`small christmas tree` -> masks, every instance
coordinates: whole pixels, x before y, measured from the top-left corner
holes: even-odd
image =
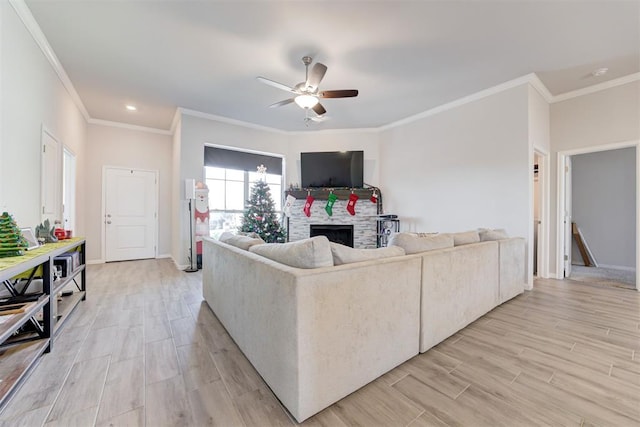
[[[285,233],[280,224],[276,214],[273,200],[270,193],[270,188],[263,178],[267,168],[262,165],[257,170],[263,176],[258,179],[252,188],[250,198],[247,202],[239,231],[244,232],[255,232],[267,243],[285,242]]]

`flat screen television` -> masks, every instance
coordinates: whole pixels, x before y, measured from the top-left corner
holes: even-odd
[[[364,151],[347,151],[345,152],[315,152],[301,153],[301,187],[306,188],[318,187],[333,188],[347,187],[350,188],[363,188],[363,163]]]

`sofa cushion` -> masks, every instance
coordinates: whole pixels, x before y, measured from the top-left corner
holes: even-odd
[[[480,241],[479,231],[473,230],[471,231],[453,233],[449,233],[453,238],[454,242],[454,246],[457,246],[475,243],[481,242]]]
[[[424,252],[439,249],[454,247],[454,240],[452,236],[447,234],[438,234],[421,237],[411,233],[394,233],[389,240],[389,246],[398,246],[404,249],[406,254],[411,254]]]
[[[392,246],[373,249],[358,249],[332,242],[330,244],[333,257],[333,261],[334,265],[338,265],[354,263],[364,261],[405,255],[405,250],[398,246]]]
[[[229,232],[225,232],[220,235],[219,240],[224,243],[237,247],[244,250],[249,250],[249,248],[255,245],[260,244],[265,244],[264,240],[258,237],[256,238],[248,236],[240,235],[236,235]]]
[[[307,269],[334,266],[330,243],[326,236],[316,236],[314,237],[294,242],[282,243],[268,243],[251,246],[248,251],[292,267]]]
[[[491,241],[502,240],[510,238],[504,229],[480,229],[479,231],[480,241]]]

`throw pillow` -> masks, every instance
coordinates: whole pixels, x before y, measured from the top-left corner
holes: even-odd
[[[220,235],[219,240],[224,243],[237,247],[244,250],[249,250],[252,246],[266,243],[260,238],[255,238],[247,236],[239,235],[235,235],[229,232],[225,232]]]
[[[480,241],[490,241],[501,240],[509,238],[508,233],[507,235],[506,230],[502,229],[480,229],[479,231]]]
[[[333,257],[333,261],[334,265],[348,264],[358,262],[405,255],[405,250],[397,246],[392,246],[373,249],[358,249],[332,242],[330,244]]]
[[[421,237],[408,233],[394,233],[389,240],[389,246],[398,246],[404,249],[406,254],[411,254],[446,248],[453,247],[454,245],[454,240],[451,235],[443,234],[438,234]]]
[[[480,242],[480,237],[478,231],[473,230],[471,231],[462,232],[454,233],[449,233],[453,238],[454,242],[454,246],[457,246],[469,244],[476,243]]]
[[[281,243],[267,243],[253,246],[249,248],[249,251],[289,266],[293,267],[306,269],[333,266],[333,260],[330,243],[326,236],[317,236],[295,242]]]

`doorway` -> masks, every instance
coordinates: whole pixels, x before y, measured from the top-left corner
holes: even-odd
[[[533,186],[532,217],[533,219],[529,250],[532,255],[532,273],[533,277],[548,278],[549,238],[549,170],[548,163],[549,155],[545,150],[534,147],[533,154]]]
[[[106,262],[153,258],[157,256],[156,242],[157,236],[157,202],[158,198],[157,177],[157,171],[151,171],[110,167],[105,167],[103,171],[103,224],[104,258]]]
[[[559,279],[568,278],[594,284],[640,289],[637,267],[640,263],[640,240],[638,233],[640,202],[637,197],[640,180],[640,152],[637,141],[558,153],[558,252],[557,262]]]
[[[63,207],[63,225],[65,230],[75,230],[75,219],[76,185],[76,155],[66,147],[63,148],[63,182],[62,193]]]

